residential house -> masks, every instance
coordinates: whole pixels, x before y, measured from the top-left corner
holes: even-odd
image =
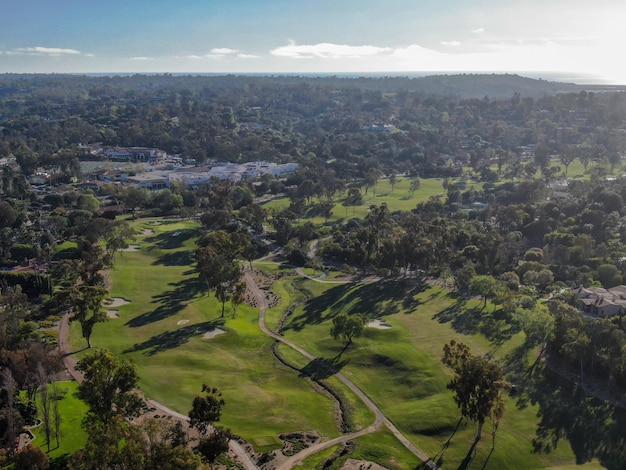
[[[601,317],[609,317],[617,315],[622,315],[626,314],[626,286],[622,285],[607,289],[595,287],[586,288],[581,287],[573,289],[582,305],[582,310],[587,313]]]

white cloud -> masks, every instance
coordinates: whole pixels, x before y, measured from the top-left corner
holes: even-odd
[[[153,57],[139,56],[134,56],[136,57],[131,57],[130,60],[137,61],[150,61],[155,59]]]
[[[79,55],[82,53],[79,51],[74,49],[62,48],[53,48],[38,46],[34,47],[16,48],[5,53],[12,55],[24,55],[47,56],[57,56]]]
[[[394,64],[401,70],[444,70],[446,64],[450,62],[451,58],[459,56],[439,52],[414,44],[406,47],[396,48],[391,55]]]
[[[260,56],[252,54],[245,53],[240,51],[240,50],[228,48],[213,48],[210,52],[203,57],[211,59],[249,59],[255,59],[260,58]]]
[[[210,52],[211,54],[222,55],[227,55],[236,54],[240,51],[234,49],[226,48],[212,48]]]
[[[368,45],[356,46],[328,43],[322,43],[307,45],[298,45],[291,41],[287,46],[283,46],[273,49],[270,53],[277,57],[296,59],[312,59],[316,58],[329,59],[358,58],[379,56],[388,54],[393,50],[387,47],[380,47]]]
[[[485,32],[485,29],[481,27],[479,28],[477,28],[470,31],[475,34],[480,34]]]
[[[200,61],[210,59],[216,60],[247,59],[257,59],[261,57],[253,54],[248,54],[235,49],[225,48],[212,48],[209,53],[201,55],[196,54],[192,54],[184,56],[175,56],[174,59],[182,59]]]
[[[457,47],[461,46],[462,43],[458,41],[454,40],[455,41],[442,41],[441,44],[445,46],[453,47]]]
[[[261,56],[253,54],[251,54],[239,53],[238,55],[237,53],[237,58],[244,59],[260,59],[261,57]]]

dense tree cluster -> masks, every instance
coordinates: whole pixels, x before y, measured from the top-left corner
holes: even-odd
[[[523,95],[514,92],[519,76],[481,77],[486,90],[481,99],[431,93],[425,83],[406,79],[366,80],[241,77],[93,77],[54,77],[0,76],[0,157],[12,155],[27,176],[39,169],[53,170],[69,179],[80,175],[79,159],[86,157],[76,145],[99,142],[108,145],[156,147],[201,162],[211,159],[231,161],[267,160],[280,162],[293,161],[330,171],[343,181],[353,178],[371,179],[373,169],[387,173],[417,171],[422,176],[459,176],[461,165],[469,164],[489,177],[486,165],[495,161],[499,171],[522,155],[526,146],[535,146],[533,164],[547,176],[551,175],[550,155],[558,155],[566,169],[575,157],[588,162],[605,158],[615,167],[624,144],[623,134],[615,131],[624,123],[624,99],[620,94],[574,91],[575,87],[560,85],[560,89],[573,91],[556,95],[541,93],[547,83],[529,80]],[[482,81],[480,76],[448,78],[458,83],[458,90]],[[503,89],[511,90],[509,97],[488,98],[489,91],[496,94],[498,79]],[[375,127],[386,124],[393,128]]]
[[[78,396],[88,404],[89,411],[83,420],[83,426],[88,435],[87,445],[71,457],[68,467],[72,469],[90,469],[117,468],[142,469],[201,469],[200,459],[187,446],[187,435],[180,423],[172,423],[167,418],[146,417],[139,422],[130,422],[130,418],[138,417],[145,409],[144,401],[137,393],[135,389],[139,378],[132,363],[118,359],[106,350],[96,350],[77,362],[77,369],[84,374],[84,381],[79,385]]]

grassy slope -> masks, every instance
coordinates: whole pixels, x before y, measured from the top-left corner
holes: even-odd
[[[315,429],[328,438],[337,435],[330,400],[315,393],[308,382],[275,361],[269,351],[270,341],[258,331],[256,310],[242,304],[234,320],[228,306],[226,319],[219,319],[219,308],[214,298],[199,293],[193,270],[194,225],[188,221],[156,225],[143,222],[140,228],[151,228],[155,233],[137,237],[142,250],[118,255],[117,268],[111,275],[113,296],[125,297],[133,302],[119,308],[120,318],[96,326],[93,342],[96,347],[106,347],[137,364],[141,378],[140,386],[145,393],[184,413],[203,382],[219,387],[227,400],[223,423],[253,443],[270,442],[280,432]],[[295,290],[288,278],[276,287],[281,296],[281,304],[268,312],[269,325],[275,326],[284,309],[305,290],[314,298],[296,310],[286,335],[315,354],[332,362],[370,394],[396,424],[419,446],[433,456],[441,450],[457,423],[459,414],[446,385],[448,378],[440,359],[442,344],[454,337],[468,343],[475,352],[493,351],[501,356],[520,342],[517,336],[495,350],[481,334],[458,334],[443,314],[455,301],[444,292],[436,289],[405,291],[382,285],[335,286],[303,280]],[[575,460],[565,441],[549,455],[531,454],[530,440],[537,427],[536,408],[529,407],[520,412],[509,399],[509,409],[500,428],[496,449],[490,458],[489,468],[534,468],[567,466]],[[370,330],[340,357],[341,346],[328,335],[331,317],[340,310],[382,313],[393,328],[389,330]],[[359,451],[363,455],[384,453],[377,460],[381,462],[398,461],[400,469],[412,466],[412,459],[395,440],[381,447],[380,441],[363,439]],[[472,425],[459,428],[442,456],[445,467],[461,464],[471,442],[473,430]],[[488,437],[481,445],[474,459],[482,465],[491,449]],[[367,424],[368,414],[350,397],[358,425]],[[202,339],[202,333],[216,326],[223,328],[228,332],[209,341]],[[80,348],[83,341],[75,339],[75,347]]]
[[[387,288],[375,286],[326,286],[327,290],[296,311],[285,336],[338,367],[372,397],[394,423],[431,456],[439,454],[457,425],[460,414],[447,387],[448,373],[440,361],[443,344],[453,337],[467,343],[474,353],[492,352],[498,357],[502,357],[522,341],[519,334],[495,349],[481,334],[462,334],[456,331],[440,312],[447,312],[454,301],[445,291],[430,287],[423,292],[397,291],[391,295]],[[533,454],[531,440],[538,424],[537,407],[531,405],[523,410],[517,408],[513,399],[507,399],[508,409],[498,432],[496,449],[491,456],[490,425],[485,426],[485,437],[473,459],[481,466],[489,457],[489,468],[540,468],[564,465],[574,461],[573,453],[565,441],[549,454]],[[364,335],[341,355],[342,345],[330,338],[329,333],[332,317],[340,311],[369,314],[373,312],[388,312],[384,320],[393,326],[388,330],[367,329]],[[473,425],[463,424],[457,431],[442,455],[444,468],[455,468],[460,465],[470,447],[475,429]],[[319,290],[322,285],[318,283],[310,289]],[[388,299],[402,296],[402,301]]]
[[[327,438],[339,435],[332,416],[332,402],[312,389],[309,383],[275,361],[269,350],[271,343],[258,329],[258,311],[245,305],[239,308],[235,320],[228,305],[225,319],[218,318],[221,308],[213,297],[199,292],[192,263],[195,246],[193,237],[196,227],[187,221],[157,225],[143,224],[140,228],[154,229],[154,234],[139,236],[135,242],[142,250],[118,255],[115,269],[110,275],[112,297],[122,296],[132,302],[119,308],[120,317],[96,326],[92,342],[95,347],[105,347],[122,357],[136,362],[141,379],[140,387],[144,393],[183,413],[189,410],[193,397],[200,392],[202,382],[220,388],[226,401],[222,423],[251,441],[287,431],[316,429]],[[202,338],[204,332],[218,326],[228,332],[209,341]],[[74,331],[74,349],[80,349],[84,344]]]

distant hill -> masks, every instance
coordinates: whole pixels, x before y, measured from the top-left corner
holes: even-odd
[[[244,75],[222,75],[144,74],[103,76],[60,74],[0,74],[0,97],[44,93],[67,97],[84,94],[97,87],[105,87],[110,86],[120,90],[197,89],[195,90],[237,88],[245,86],[310,86],[328,88],[357,88],[386,92],[411,91],[437,95],[451,95],[463,98],[476,98],[481,99],[487,96],[492,99],[507,98],[517,93],[523,97],[534,97],[583,91],[626,91],[626,87],[601,85],[581,85],[529,78],[514,74],[468,74],[445,74],[420,77],[398,76],[350,76]]]
[[[457,74],[453,75],[436,75],[417,78],[415,83],[416,87],[426,92],[435,94],[454,95],[466,98],[481,98],[487,96],[493,99],[510,97],[517,93],[525,97],[537,97],[562,93],[577,92],[586,88],[572,83],[561,83],[538,79],[534,79],[512,74]]]

